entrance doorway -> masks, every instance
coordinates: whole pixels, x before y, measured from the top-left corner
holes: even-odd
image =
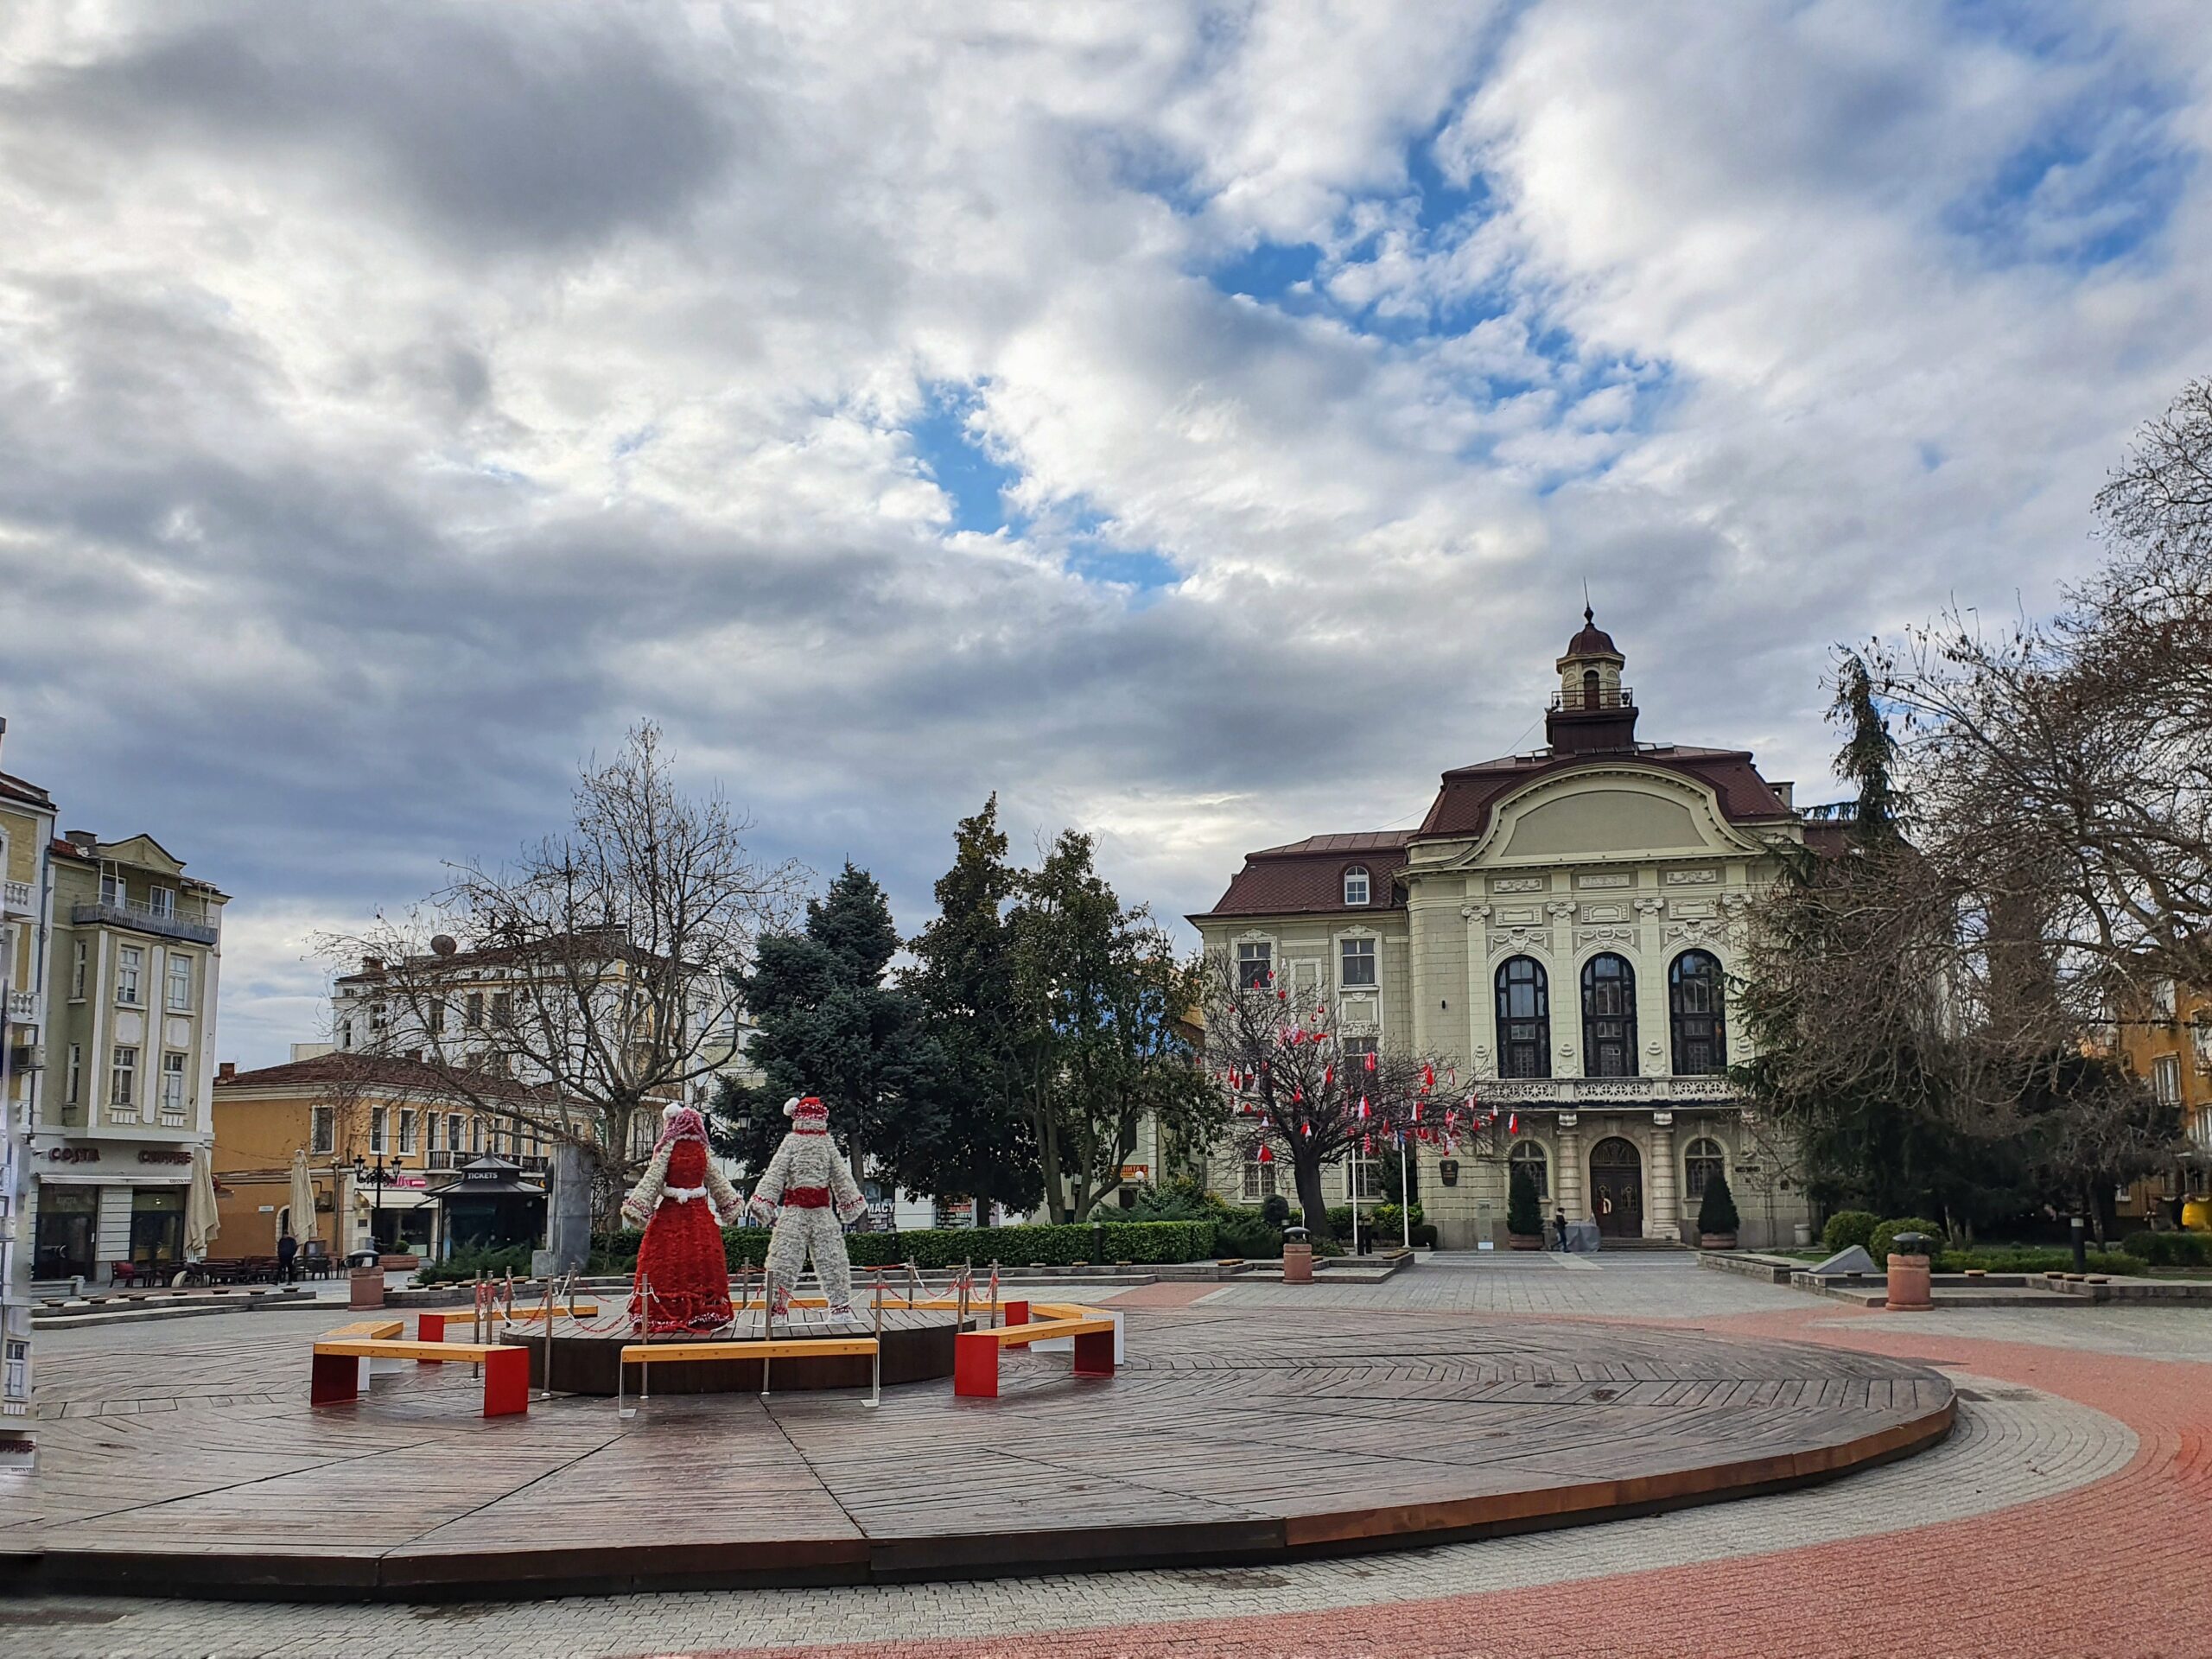
[[[1632,1142],[1616,1135],[1597,1141],[1590,1152],[1592,1207],[1601,1236],[1641,1237],[1643,1229],[1643,1205],[1640,1154]]]

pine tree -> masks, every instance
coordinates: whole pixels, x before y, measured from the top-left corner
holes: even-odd
[[[914,1153],[918,1185],[944,1197],[971,1197],[983,1212],[995,1202],[1019,1212],[1033,1208],[1042,1192],[1036,1146],[1017,1102],[1032,1041],[1014,1004],[1014,942],[1008,914],[1020,875],[1007,861],[1007,840],[999,825],[996,794],[955,830],[955,863],[934,886],[938,915],[909,945],[915,962],[900,982],[915,1001],[933,1056],[931,1133]]]
[[[766,938],[740,988],[757,1027],[747,1055],[763,1077],[756,1086],[725,1081],[716,1107],[718,1149],[757,1173],[788,1129],[781,1103],[793,1095],[818,1095],[830,1109],[832,1128],[860,1173],[867,1168],[905,1183],[918,1145],[929,1139],[935,1061],[911,996],[885,982],[885,972],[899,943],[886,896],[871,874],[848,863],[823,896],[809,902],[803,931]]]
[[[1534,1179],[1526,1164],[1516,1162],[1510,1168],[1507,1223],[1509,1235],[1541,1237],[1545,1229]]]

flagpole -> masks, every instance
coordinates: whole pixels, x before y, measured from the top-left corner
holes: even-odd
[[[31,1414],[31,1334],[29,1283],[34,1268],[29,1255],[35,1243],[24,1224],[30,1152],[27,1127],[29,1102],[25,1103],[25,1122],[20,1122],[12,1095],[10,1035],[4,1011],[13,986],[8,963],[0,963],[0,1115],[4,1115],[4,1134],[0,1135],[0,1467],[28,1473],[35,1465],[35,1451]]]
[[[1402,1129],[1400,1136],[1402,1191],[1402,1220],[1403,1226],[1403,1244],[1406,1249],[1410,1249],[1409,1178],[1408,1172],[1408,1160],[1413,1154]]]

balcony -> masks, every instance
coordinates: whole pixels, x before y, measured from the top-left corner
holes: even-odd
[[[172,911],[158,910],[143,900],[125,899],[79,903],[73,906],[71,919],[73,925],[113,925],[157,936],[210,946],[219,943],[219,929],[207,921],[190,919]]]
[[[1553,694],[1549,705],[1551,711],[1567,713],[1592,713],[1607,710],[1626,710],[1636,707],[1631,689],[1624,686],[1612,690],[1578,689],[1567,690]]]
[[[38,912],[36,887],[32,883],[10,880],[0,884],[0,912],[9,915],[35,917]]]
[[[6,1014],[9,1020],[15,1023],[31,1024],[37,1021],[37,996],[35,993],[26,991],[10,991],[7,995]]]
[[[1491,1079],[1477,1082],[1476,1093],[1479,1106],[1554,1107],[1567,1110],[1614,1107],[1663,1109],[1683,1103],[1737,1103],[1743,1096],[1726,1076],[1717,1075],[1606,1078],[1577,1077]]]

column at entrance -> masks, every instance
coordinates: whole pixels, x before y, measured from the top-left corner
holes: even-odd
[[[1647,1173],[1650,1191],[1646,1236],[1673,1239],[1680,1236],[1680,1217],[1677,1204],[1671,1113],[1656,1114],[1650,1144],[1650,1166]]]
[[[1577,1114],[1562,1112],[1558,1120],[1558,1166],[1554,1175],[1554,1189],[1557,1204],[1571,1222],[1586,1218],[1588,1212],[1583,1198],[1580,1147]]]

